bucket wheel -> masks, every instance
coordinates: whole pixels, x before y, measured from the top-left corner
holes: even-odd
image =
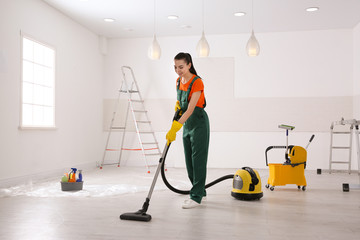
[[[298,187],[299,191],[301,189],[303,191],[307,190],[306,189],[306,186],[301,186],[303,187],[299,186]]]

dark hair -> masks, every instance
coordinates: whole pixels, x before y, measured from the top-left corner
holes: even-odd
[[[174,59],[177,60],[184,60],[187,64],[191,63],[191,66],[189,70],[191,73],[197,75],[197,73],[194,67],[194,66],[191,55],[188,53],[181,52],[177,54]]]

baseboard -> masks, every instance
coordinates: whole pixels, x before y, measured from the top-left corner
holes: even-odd
[[[344,169],[333,169],[332,168],[331,173],[349,173],[349,171]],[[360,172],[357,170],[352,170],[351,169],[350,174],[360,174]],[[321,173],[330,173],[330,170],[328,169],[321,169]]]
[[[70,171],[70,168],[68,168],[64,167],[64,168],[55,169],[37,173],[21,176],[3,179],[0,179],[0,188],[7,188],[13,186],[25,184],[31,181],[32,182],[34,183],[48,179],[54,179],[54,177],[59,176],[59,182],[61,178],[64,173]],[[92,170],[96,168],[96,164],[94,163],[86,163],[82,164],[76,164],[77,169],[82,169],[83,171]]]

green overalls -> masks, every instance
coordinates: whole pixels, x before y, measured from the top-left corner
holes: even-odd
[[[183,141],[186,165],[189,178],[193,186],[190,191],[190,198],[196,202],[201,203],[202,197],[206,195],[205,185],[206,177],[206,170],[210,133],[209,120],[207,114],[204,109],[206,105],[206,100],[203,108],[201,108],[196,106],[192,114],[183,125]],[[179,102],[183,113],[187,110],[189,102],[189,96],[193,83],[200,77],[196,76],[190,84],[187,91],[179,90],[180,82],[180,78],[177,87],[177,99]]]

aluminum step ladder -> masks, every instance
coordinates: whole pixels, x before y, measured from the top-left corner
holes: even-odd
[[[123,80],[120,87],[117,100],[115,105],[115,109],[113,113],[102,161],[100,165],[100,170],[105,165],[113,165],[117,164],[119,168],[123,151],[140,151],[148,173],[150,173],[147,157],[154,156],[161,156],[162,154],[160,150],[159,145],[152,127],[151,122],[149,119],[147,110],[145,108],[144,101],[142,97],[132,69],[127,66],[122,66],[121,68],[123,76]],[[127,125],[128,120],[129,110],[131,113],[140,147],[140,148],[124,148],[124,142],[126,134],[129,130]],[[118,107],[122,95],[127,94],[127,107],[124,126],[118,127],[114,125],[114,121],[117,116]],[[109,148],[109,143],[113,130],[118,130],[122,131],[121,147],[118,149]],[[117,163],[105,163],[105,158],[108,152],[112,152],[113,151],[119,151],[119,157]]]
[[[357,153],[359,163],[360,165],[359,155],[359,130],[358,132],[359,125],[358,127],[359,123],[360,122],[355,119],[344,120],[343,117],[340,121],[336,121],[332,122],[330,129],[330,147],[329,168],[329,173],[333,172],[332,171],[332,165],[335,164],[339,164],[348,165],[348,172],[350,175],[351,171],[352,149],[352,147],[353,143],[352,143],[354,131],[355,129],[357,151],[358,155]],[[349,135],[349,145],[347,146],[334,146],[334,136],[336,135]],[[347,153],[348,151],[348,157],[346,161],[333,160],[333,150],[346,150]],[[337,126],[341,126],[339,125],[346,126],[344,125],[349,125],[349,130],[343,131],[336,131],[333,129]]]

